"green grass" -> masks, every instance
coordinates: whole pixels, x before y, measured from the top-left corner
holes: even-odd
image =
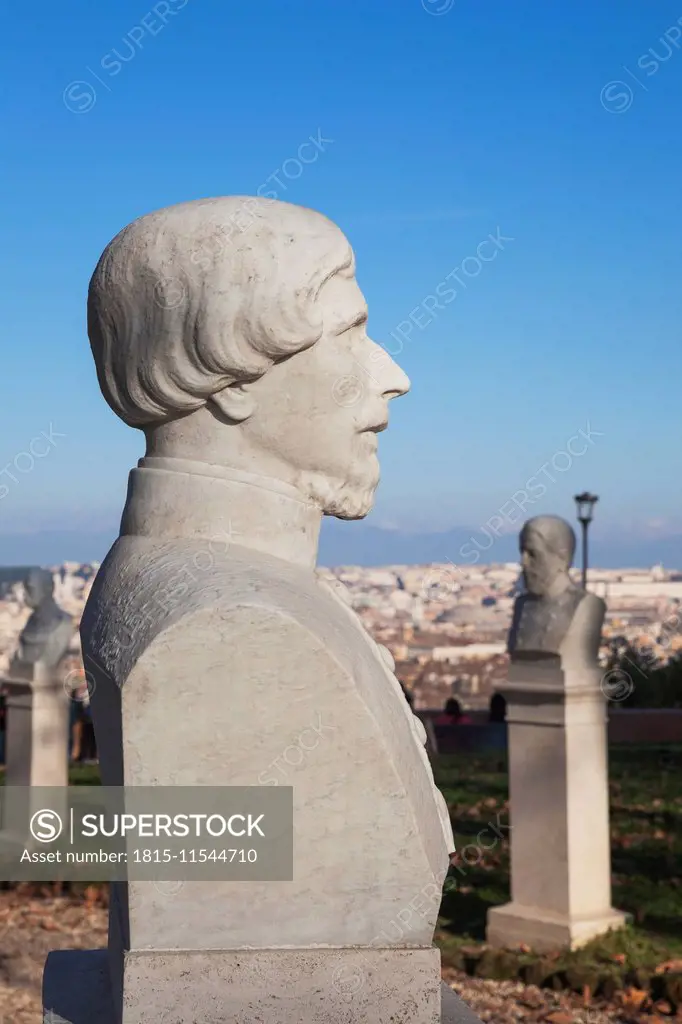
[[[613,905],[632,914],[633,925],[594,942],[580,951],[555,957],[553,970],[601,973],[615,970],[623,976],[632,969],[651,971],[664,960],[682,957],[682,747],[665,747],[622,745],[610,749],[610,781]],[[443,756],[435,760],[434,774],[450,808],[457,849],[461,857],[459,868],[450,871],[442,904],[437,941],[442,948],[444,961],[460,967],[467,956],[480,957],[474,952],[484,939],[487,909],[509,900],[509,841],[504,826],[509,824],[508,786],[506,758],[497,754]],[[514,973],[514,967],[488,954],[489,963],[483,973]],[[516,969],[539,959],[522,953],[515,958]],[[463,965],[476,970],[476,964]]]
[[[69,767],[69,785],[100,785],[99,765],[92,765],[76,764]],[[0,770],[0,785],[5,785],[5,770],[3,766]]]
[[[70,766],[69,772],[69,785],[93,785],[97,786],[101,785],[99,769],[99,765],[87,765],[78,764]]]
[[[520,977],[538,983],[607,992],[629,983],[644,988],[650,983],[676,1005],[682,1005],[682,975],[654,975],[655,967],[666,960],[682,958],[682,746],[620,746],[613,746],[609,752],[612,858],[613,905],[633,915],[631,926],[596,940],[579,951],[546,957],[523,952],[512,954],[485,952],[484,942],[487,909],[509,901],[509,812],[506,756],[498,754],[440,756],[434,763],[434,776],[449,805],[460,863],[459,869],[451,869],[446,883],[436,941],[441,949],[444,963],[487,977]],[[75,765],[70,768],[70,785],[100,785],[98,766]],[[0,770],[0,784],[4,783],[4,771]]]

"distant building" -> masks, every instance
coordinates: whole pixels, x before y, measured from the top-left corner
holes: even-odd
[[[506,643],[472,643],[466,645],[458,646],[434,647],[431,654],[433,660],[451,663],[456,663],[465,660],[482,660],[506,653]]]
[[[642,599],[648,602],[653,602],[660,598],[677,599],[682,599],[682,581],[660,580],[644,580],[640,578],[626,577],[617,581],[604,580],[599,582],[606,585],[606,599],[610,601],[626,599]]]

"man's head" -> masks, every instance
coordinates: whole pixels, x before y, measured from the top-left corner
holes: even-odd
[[[575,534],[570,525],[564,520],[556,516],[547,515],[533,518],[525,523],[520,534],[521,562],[526,589],[533,595],[544,596],[549,593],[561,582],[570,582],[568,571],[571,565],[575,551]]]
[[[190,458],[245,470],[289,483],[328,514],[354,519],[369,512],[379,476],[375,433],[386,425],[388,400],[407,391],[410,382],[383,349],[366,337],[366,304],[355,280],[353,252],[339,228],[317,212],[276,201],[241,196],[184,203],[146,216],[128,226],[108,245],[91,280],[88,303],[88,328],[100,386],[109,405],[129,425],[145,430],[148,454]]]
[[[444,712],[449,715],[456,718],[462,717],[462,712],[461,705],[458,699],[452,697],[447,700],[444,708]]]
[[[52,574],[47,570],[40,568],[33,568],[29,572],[24,582],[24,598],[27,605],[33,609],[37,608],[54,593],[54,582]]]

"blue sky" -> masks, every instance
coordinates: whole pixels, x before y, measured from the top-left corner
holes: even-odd
[[[394,403],[391,428],[381,439],[383,478],[372,524],[428,530],[485,522],[586,424],[602,435],[555,478],[538,509],[573,517],[572,494],[587,487],[601,495],[594,529],[637,536],[680,533],[680,414],[682,276],[679,106],[682,68],[678,4],[575,0],[571,5],[527,0],[259,0],[253,4],[222,1],[68,0],[62,4],[15,5],[5,14],[5,64],[11,95],[4,97],[3,397],[0,463],[11,470],[1,476],[0,532],[115,527],[124,498],[127,472],[142,453],[142,437],[115,419],[98,392],[85,331],[85,298],[90,275],[105,243],[126,223],[152,209],[203,196],[253,193],[276,173],[278,198],[317,208],[339,223],[356,249],[359,281],[369,301],[371,335],[396,349],[395,331],[451,271],[465,284],[428,325],[423,311],[398,357],[413,381],[412,394]],[[329,141],[299,176],[295,159],[302,142],[319,134]],[[473,258],[481,241],[498,232],[509,241],[477,269]],[[14,460],[19,452],[45,450],[39,435],[56,431],[47,456]]]

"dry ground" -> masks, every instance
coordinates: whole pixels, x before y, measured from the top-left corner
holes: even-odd
[[[40,1024],[42,1019],[41,998],[41,980],[44,961],[49,951],[58,948],[92,948],[106,945],[107,909],[95,899],[37,898],[14,892],[0,892],[0,1024]],[[446,969],[445,978],[484,1021],[493,1024],[511,1024],[517,1022],[559,1024],[633,1024],[641,1021],[647,1024],[672,1024],[671,1017],[660,1017],[666,1007],[649,1007],[646,1013],[638,1013],[635,1007],[600,1000],[586,1005],[580,997],[569,993],[555,993],[525,986],[517,982],[498,982],[474,978]]]
[[[82,898],[78,900],[46,898],[36,899],[14,892],[0,892],[0,1024],[40,1024],[42,1017],[41,985],[44,961],[51,950],[62,948],[92,948],[107,945],[107,910],[103,905]]]

